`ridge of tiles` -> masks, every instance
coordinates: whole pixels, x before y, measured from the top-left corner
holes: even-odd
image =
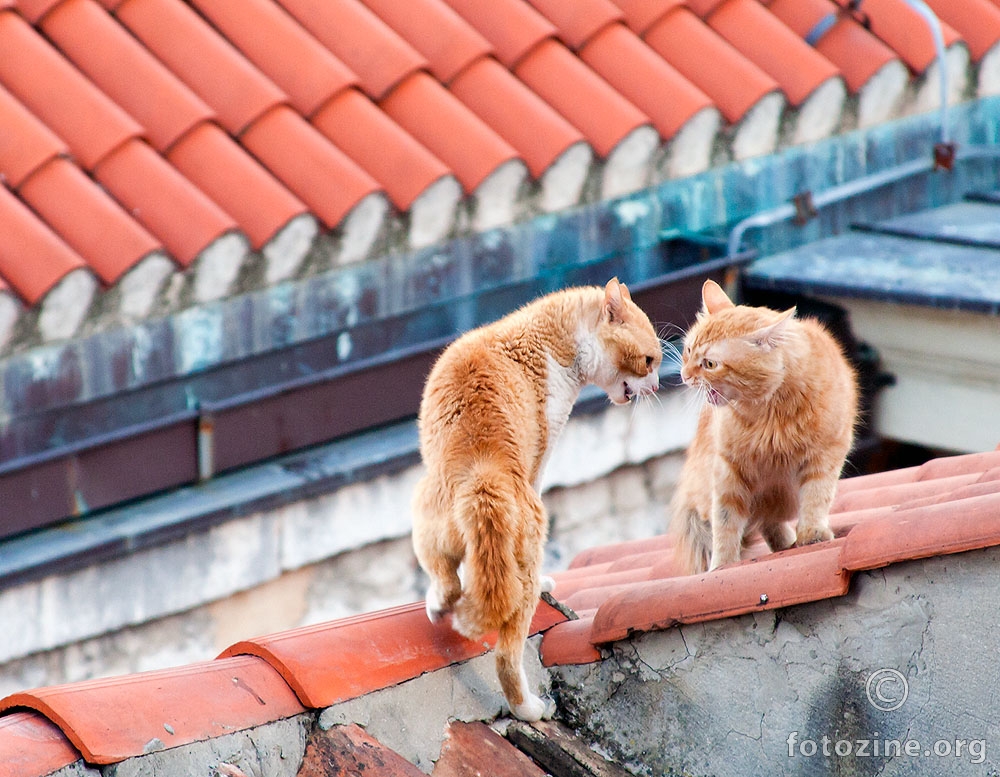
[[[531,632],[542,634],[541,655],[544,666],[601,661],[602,646],[637,633],[838,597],[847,592],[853,573],[906,561],[1000,545],[1000,448],[994,451],[935,459],[917,467],[841,480],[831,518],[835,540],[771,554],[760,542],[749,547],[742,562],[702,575],[678,576],[672,560],[672,538],[663,536],[606,545],[579,553],[567,570],[555,573],[557,601],[546,599],[537,608]],[[0,751],[18,754],[0,764],[0,777],[38,777],[78,760],[103,765],[283,719],[383,689],[486,653],[494,640],[466,640],[445,626],[430,624],[419,602],[238,642],[214,660],[171,669],[28,690],[0,699]]]
[[[894,66],[897,93],[909,78],[903,63],[918,77],[932,67],[933,45],[917,14],[901,0],[870,0],[860,18],[832,0],[595,0],[568,7],[552,0],[423,0],[411,4],[366,0],[8,0],[0,4],[0,44],[9,55],[0,60],[0,105],[12,142],[0,144],[0,169],[7,193],[26,208],[3,204],[3,221],[21,237],[0,246],[0,292],[12,317],[52,304],[57,325],[38,328],[45,342],[74,336],[95,302],[108,290],[143,285],[142,302],[122,306],[126,321],[178,304],[172,273],[197,286],[199,272],[227,280],[185,299],[201,302],[229,294],[252,247],[278,268],[252,277],[254,283],[273,283],[300,272],[312,241],[322,232],[369,231],[346,252],[368,251],[383,220],[410,215],[431,231],[413,228],[416,248],[444,239],[457,225],[496,226],[456,217],[420,220],[420,197],[452,210],[495,178],[494,196],[517,198],[515,182],[531,178],[539,186],[538,208],[566,208],[584,195],[583,180],[594,159],[610,166],[616,149],[646,174],[624,176],[601,196],[618,195],[663,173],[654,149],[692,133],[732,132],[749,117],[777,133],[780,112],[818,94],[829,104],[820,134],[836,131],[843,94],[821,85],[842,81],[857,95],[880,69]],[[1000,56],[1000,10],[993,0],[930,0],[941,19],[948,51],[968,50],[950,64],[957,82],[965,61],[980,66],[980,89]],[[573,150],[575,163],[586,168],[563,196],[549,196],[544,177]],[[743,146],[733,139],[734,158],[771,151],[777,140]],[[686,144],[680,153],[709,165],[710,137],[693,154]],[[18,328],[8,324],[0,334],[0,350],[8,346]],[[268,246],[295,254],[273,262]],[[885,107],[872,113],[878,121],[894,115]],[[898,107],[881,87],[879,103]],[[507,205],[499,219],[522,210]]]

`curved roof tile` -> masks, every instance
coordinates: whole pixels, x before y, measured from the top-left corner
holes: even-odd
[[[0,11],[0,47],[5,53],[0,59],[0,81],[68,145],[74,155],[86,168],[91,169],[112,150],[129,139],[141,135],[142,128],[58,53],[30,26],[16,12]]]
[[[46,35],[79,69],[141,125],[144,133],[154,147],[163,152],[185,133],[198,124],[214,118],[214,112],[128,32],[92,0],[66,0],[44,19],[42,28]]]
[[[358,77],[278,5],[271,0],[191,0],[192,4],[234,45],[281,89],[286,93],[295,109],[308,118],[341,91],[359,84]]]
[[[25,201],[82,257],[104,283],[112,285],[141,260],[162,247],[158,241],[111,200],[98,185],[67,159],[56,158],[39,170],[23,184],[19,192]]]
[[[912,70],[921,74],[935,61],[936,53],[931,32],[922,16],[903,0],[865,0],[863,7],[864,16],[869,23],[871,32],[888,44]],[[945,47],[949,47],[960,41],[958,33],[947,23],[941,23]]]
[[[38,689],[15,694],[0,701],[0,711],[20,707],[36,710],[58,725],[87,761],[94,764],[109,764],[160,749],[203,740],[300,714],[304,710],[281,677],[266,663],[254,657],[242,656],[223,660],[209,661],[180,668]],[[126,719],[127,725],[111,724]]]
[[[52,773],[77,761],[80,755],[58,727],[37,712],[14,712],[0,718],[0,752],[4,752],[4,758],[0,760],[0,777],[23,777],[27,775],[43,775]]]
[[[674,8],[685,4],[687,0],[613,0],[616,6],[622,10],[626,24],[640,35],[644,35],[657,21]]]
[[[0,87],[0,125],[5,129],[0,135],[0,176],[7,185],[16,190],[31,174],[55,156],[64,155],[69,152],[64,143],[6,90]]]
[[[179,0],[129,0],[117,9],[116,16],[148,49],[216,112],[220,123],[231,133],[238,135],[263,114],[280,103],[287,102],[287,96],[229,44],[189,7]]]
[[[427,59],[431,72],[446,86],[467,67],[477,60],[492,53],[492,47],[486,39],[441,0],[413,0],[403,3],[392,0],[362,0],[368,8],[375,13]]]
[[[559,0],[528,0],[533,7],[556,25],[560,39],[572,49],[579,50],[602,30],[608,26],[624,20],[624,13],[608,0],[579,0],[573,3],[566,3]]]
[[[359,77],[363,89],[374,101],[379,101],[406,78],[418,70],[425,69],[428,64],[424,58],[373,13],[356,0],[278,0],[282,6]],[[344,35],[343,30],[351,30],[351,35]]]
[[[5,237],[0,243],[0,274],[29,305],[37,305],[51,289],[70,272],[86,269],[86,262],[26,206],[4,187],[0,187],[0,230]]]
[[[955,29],[968,45],[974,61],[978,61],[994,48],[1000,40],[1000,6],[992,3],[988,0],[966,0],[962,3],[950,2],[946,0],[928,0],[928,5],[940,19]]]
[[[485,4],[477,0],[444,0],[495,46],[497,58],[508,68],[514,69],[527,54],[544,40],[556,36],[556,28],[536,11],[520,0],[495,0]]]

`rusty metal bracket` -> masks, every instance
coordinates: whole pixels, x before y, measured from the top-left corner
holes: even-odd
[[[794,223],[799,226],[803,226],[818,215],[818,211],[813,200],[812,192],[808,190],[795,195],[792,199],[792,203],[795,209]]]

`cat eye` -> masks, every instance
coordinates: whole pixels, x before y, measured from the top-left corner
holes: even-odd
[[[654,361],[654,357],[647,355],[645,358],[646,369],[651,369]]]
[[[701,363],[702,368],[709,370],[714,370],[719,365],[715,360],[704,358]]]

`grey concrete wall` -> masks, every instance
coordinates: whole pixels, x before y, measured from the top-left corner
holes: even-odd
[[[615,645],[608,660],[596,665],[558,668],[552,680],[562,714],[600,748],[641,775],[996,775],[1000,766],[1000,717],[996,700],[1000,691],[1000,549],[995,548],[901,564],[855,575],[850,592],[842,598],[642,635]]]

